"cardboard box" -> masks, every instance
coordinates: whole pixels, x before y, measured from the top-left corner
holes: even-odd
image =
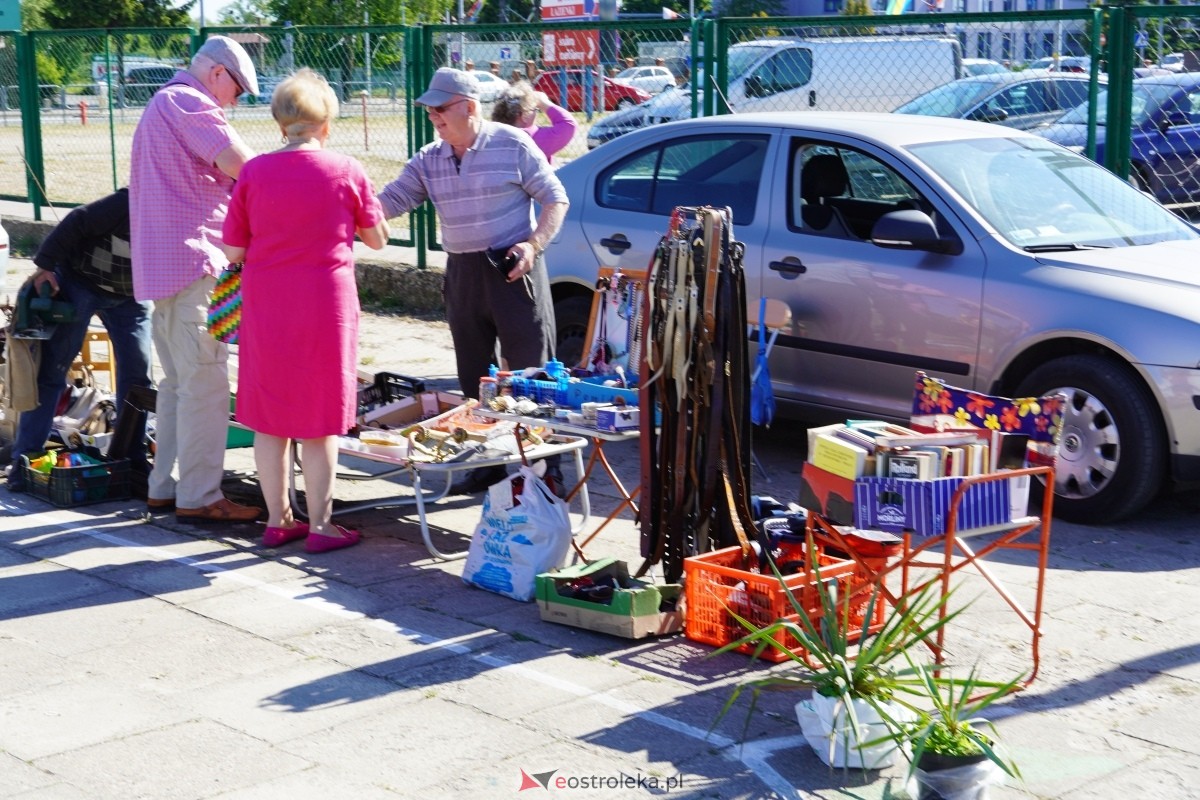
[[[682,587],[678,584],[655,585],[631,578],[625,562],[612,558],[604,558],[589,564],[578,564],[538,575],[536,590],[540,613],[543,620],[632,639],[678,632],[684,627],[682,609],[678,608]],[[613,590],[611,603],[600,603],[559,594],[560,587],[583,578],[615,578],[619,588]],[[664,601],[668,601],[672,610],[663,611]]]
[[[928,480],[909,480],[893,478],[867,477],[856,481],[854,487],[854,525],[860,528],[875,528],[890,532],[912,531],[920,537],[945,534],[952,497],[965,478],[951,477]],[[1009,523],[1012,518],[1011,480],[996,480],[973,485],[966,492],[959,506],[956,527],[959,531],[989,527]]]
[[[459,395],[435,391],[427,391],[394,402],[364,414],[361,419],[361,427],[388,430],[400,430],[419,422],[431,436],[442,439],[452,436],[457,429],[465,430],[468,440],[485,443],[495,437],[513,433],[516,426],[514,422],[498,421],[476,415],[471,411],[479,404],[474,400],[465,400]]]
[[[634,431],[639,430],[639,409],[634,407],[615,405],[608,405],[596,409],[596,418],[595,427],[599,430],[614,432]]]
[[[853,480],[831,473],[816,466],[809,461],[802,466],[801,484],[798,504],[817,513],[834,524],[848,525],[853,523],[855,489]]]

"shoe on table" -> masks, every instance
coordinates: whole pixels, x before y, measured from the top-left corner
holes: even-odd
[[[177,520],[190,521],[245,522],[253,521],[259,517],[262,512],[256,507],[240,505],[225,497],[209,505],[198,508],[192,508],[176,507],[175,513]]]

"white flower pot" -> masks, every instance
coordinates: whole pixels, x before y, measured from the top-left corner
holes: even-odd
[[[858,725],[857,732],[846,710],[845,701],[820,695],[814,691],[810,700],[803,700],[796,704],[797,717],[805,739],[823,762],[835,767],[848,767],[866,769],[881,769],[893,764],[899,754],[898,746],[891,740],[868,747],[862,747],[861,743],[876,740],[888,735],[889,730],[871,705],[861,700],[851,700]],[[895,719],[906,716],[903,708],[889,704],[887,713]]]

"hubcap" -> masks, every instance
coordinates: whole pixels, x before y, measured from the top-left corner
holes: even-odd
[[[1056,494],[1068,499],[1082,499],[1092,497],[1107,487],[1116,472],[1120,455],[1120,433],[1108,409],[1095,397],[1079,389],[1059,387],[1048,391],[1047,395],[1062,394],[1067,397],[1055,466]]]

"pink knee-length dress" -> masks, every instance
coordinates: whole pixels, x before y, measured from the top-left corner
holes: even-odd
[[[384,217],[370,180],[356,159],[326,150],[299,150],[259,155],[242,167],[223,228],[225,243],[246,249],[242,280],[243,314],[240,333],[236,419],[259,433],[301,439],[343,434],[355,424],[357,343],[360,310],[355,279],[352,247],[356,229],[375,226]]]

